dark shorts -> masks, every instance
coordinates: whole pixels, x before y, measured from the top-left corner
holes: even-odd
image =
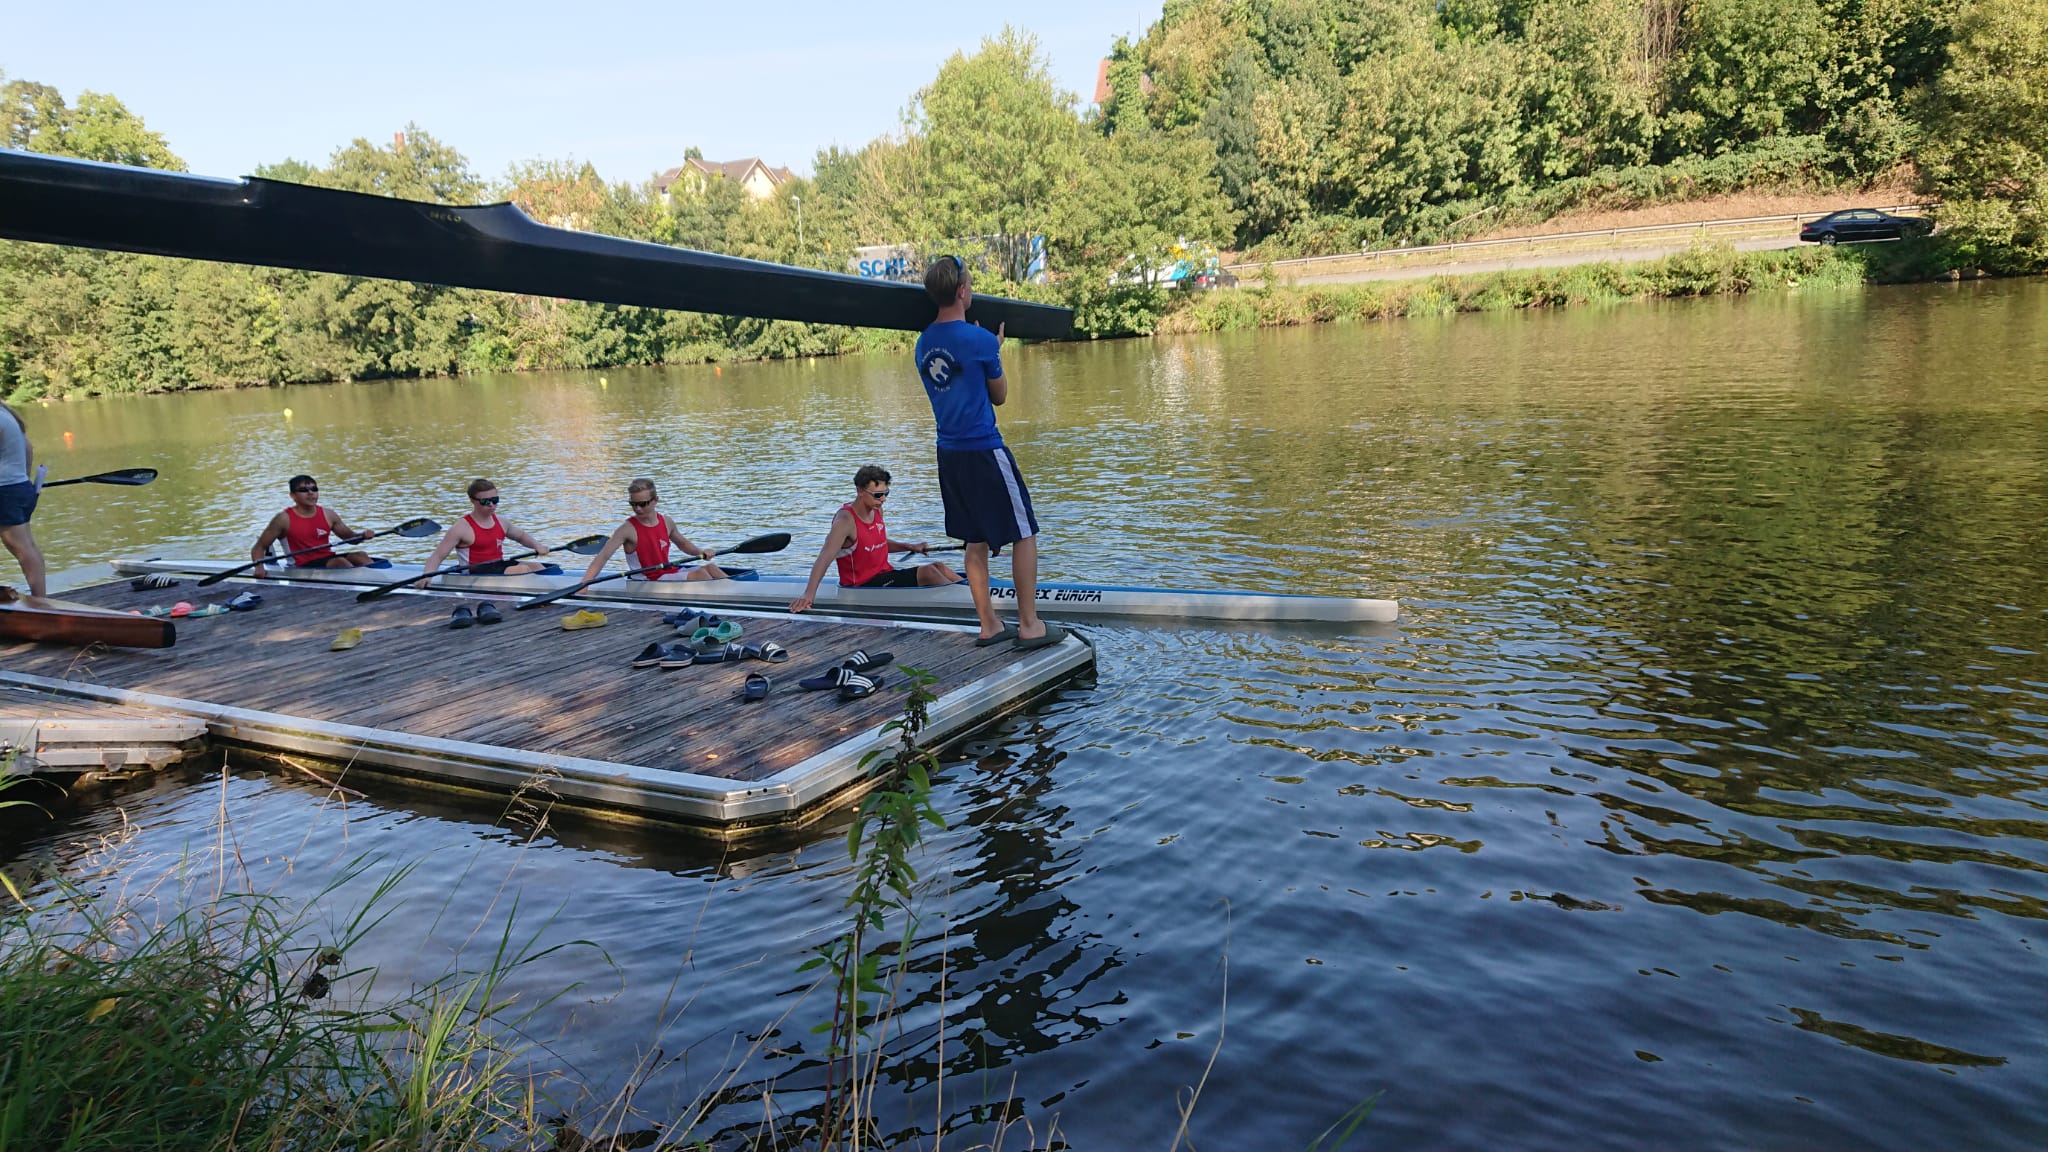
[[[869,589],[915,587],[918,583],[918,575],[915,568],[894,568],[854,587]]]
[[[31,480],[0,487],[0,528],[12,527],[28,523],[32,517],[40,496]]]
[[[967,543],[984,543],[998,548],[1036,535],[1038,530],[1030,497],[1014,457],[1006,446],[987,450],[937,450],[938,473],[948,535]]]

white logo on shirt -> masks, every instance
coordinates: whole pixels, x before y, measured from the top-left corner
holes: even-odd
[[[926,381],[936,390],[944,391],[950,388],[953,376],[961,370],[958,362],[944,349],[935,349],[927,354],[921,368]]]

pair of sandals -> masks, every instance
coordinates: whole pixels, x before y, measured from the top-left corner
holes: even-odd
[[[204,618],[228,613],[231,609],[226,603],[215,603],[196,606],[187,601],[179,601],[174,605],[167,607],[159,605],[143,609],[140,614],[147,617],[180,619],[191,618]]]
[[[452,629],[464,629],[476,624],[493,624],[502,622],[503,616],[495,604],[487,601],[477,607],[473,613],[468,605],[459,605],[453,610],[448,627]]]
[[[659,667],[669,669],[698,665],[740,661],[750,659],[773,663],[788,661],[790,655],[782,646],[773,642],[743,645],[736,642],[695,646],[679,643],[651,643],[630,663],[633,668]]]
[[[799,681],[798,688],[808,691],[838,690],[841,701],[860,699],[873,695],[882,685],[884,678],[878,670],[894,661],[894,654],[885,652],[870,654],[862,650],[857,650],[843,659],[838,665]]]

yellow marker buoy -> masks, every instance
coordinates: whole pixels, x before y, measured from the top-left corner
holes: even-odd
[[[288,407],[285,407],[282,412],[284,419],[289,420],[292,418],[292,409]]]
[[[601,388],[608,389],[608,381],[605,377],[601,376],[599,382]]]

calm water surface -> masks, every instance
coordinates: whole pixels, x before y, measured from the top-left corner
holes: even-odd
[[[1488,317],[1015,351],[1005,425],[1042,510],[1049,576],[1399,597],[1403,623],[1366,632],[1102,627],[1100,679],[1013,721],[942,774],[913,983],[892,1074],[905,1132],[1003,1100],[1080,1148],[1165,1147],[1177,1123],[1175,1102],[1222,1043],[1191,1128],[1201,1148],[1297,1149],[1375,1092],[1362,1143],[1452,1148],[2041,1148],[2048,1138],[2048,603],[2048,284],[2032,282]],[[554,539],[610,526],[631,475],[659,477],[667,510],[702,540],[820,528],[862,462],[895,469],[894,533],[939,536],[927,409],[900,357],[865,360],[314,388],[54,406],[27,414],[58,474],[146,463],[166,472],[150,489],[53,491],[36,525],[58,568],[123,554],[236,555],[304,469],[357,525],[457,514],[472,474],[498,480],[508,516]],[[503,805],[380,786],[342,807],[304,780],[248,773],[155,784],[120,801],[141,850],[165,859],[213,845],[223,803],[242,859],[266,886],[311,893],[346,860],[428,861],[401,884],[402,909],[355,957],[402,978],[485,952],[508,913],[542,942],[589,939],[521,976],[535,990],[580,983],[537,1033],[561,1067],[604,1089],[659,1051],[639,1104],[658,1114],[738,1073],[726,1123],[750,1123],[771,1078],[783,1109],[807,1102],[825,1004],[793,970],[832,931],[849,876],[835,827],[802,842],[722,854],[675,835],[559,821],[537,840],[501,819]],[[125,816],[103,805],[16,849],[66,862]]]

